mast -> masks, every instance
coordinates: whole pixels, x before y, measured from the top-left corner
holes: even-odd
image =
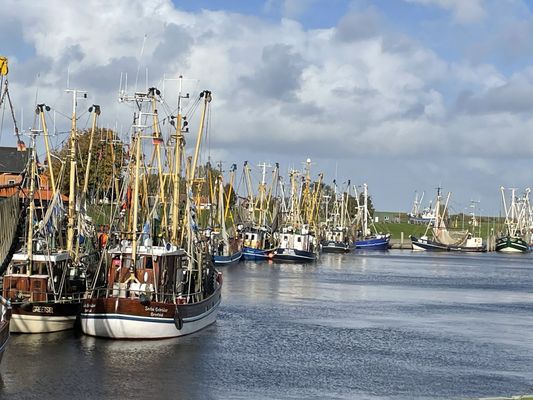
[[[45,145],[47,158],[48,167],[53,196],[55,197],[56,193],[56,189],[55,180],[52,164],[51,154],[49,142],[49,135],[46,122],[44,111],[50,111],[50,107],[43,104],[37,104],[37,110],[40,116],[42,128],[43,129]]]
[[[74,241],[75,217],[76,187],[76,166],[77,162],[76,158],[77,138],[77,129],[76,125],[77,119],[76,112],[77,98],[78,94],[83,94],[85,99],[87,96],[87,92],[75,89],[68,89],[65,91],[72,93],[72,119],[70,141],[70,172],[68,212],[67,237],[67,250],[72,257]]]
[[[163,232],[167,232],[166,228],[167,226],[167,214],[166,199],[164,187],[163,170],[161,159],[161,152],[160,145],[163,141],[159,127],[158,112],[156,106],[157,98],[156,100],[156,95],[160,95],[160,92],[157,88],[153,87],[148,90],[148,96],[151,100],[152,110],[153,136],[154,151],[156,155],[158,168],[160,200],[162,204],[162,220],[161,229]]]
[[[89,108],[89,112],[93,112],[94,109],[89,143],[88,154],[84,179],[84,183],[82,191],[82,198],[85,199],[87,194],[91,163],[92,161],[92,150],[97,119],[101,112],[99,105],[94,105]]]
[[[188,122],[183,119],[181,112],[181,98],[189,98],[189,94],[182,96],[182,80],[183,78],[180,74],[179,79],[178,102],[178,107],[176,121],[175,141],[174,166],[173,171],[174,181],[173,179],[172,214],[171,241],[176,244],[178,240],[179,207],[179,191],[180,187],[183,147],[185,143],[183,133],[184,132],[183,128],[187,126]],[[188,127],[184,129],[188,132]]]
[[[314,190],[314,195],[312,199],[311,200],[311,205],[309,218],[308,223],[309,225],[313,225],[313,226],[316,231],[315,216],[315,212],[318,208],[318,202],[319,196],[321,189],[321,185],[323,177],[323,176],[322,172],[321,174],[320,172],[318,181],[315,183],[316,187]],[[318,210],[317,213],[318,215]]]
[[[251,170],[247,160],[244,163],[244,173],[246,184],[248,196],[248,211],[252,226],[256,225],[255,224],[255,204],[252,186],[250,172]]]
[[[227,218],[229,210],[230,203],[232,191],[233,191],[233,185],[235,174],[235,173],[237,166],[236,164],[232,164],[230,171],[230,178],[229,182],[228,191],[226,195],[226,201],[224,214],[224,218]],[[232,219],[233,221],[233,216]]]
[[[134,179],[133,206],[133,213],[132,236],[132,260],[135,266],[136,255],[137,253],[137,233],[139,193],[139,172],[140,168],[141,148],[141,131],[137,129],[135,140],[135,156]]]
[[[27,275],[31,275],[31,271],[33,262],[33,222],[35,209],[34,200],[35,193],[36,165],[36,152],[35,137],[36,133],[32,131],[31,136],[31,149],[32,153],[31,156],[30,179],[29,205],[28,222],[27,245],[28,266],[27,271]]]
[[[262,176],[261,183],[259,189],[259,213],[260,211],[259,218],[259,224],[262,226],[266,226],[266,207],[265,203],[266,191],[266,168],[272,167],[264,162],[258,165],[262,171]]]
[[[224,188],[222,174],[217,178],[219,182],[218,189],[219,189],[218,198],[218,215],[220,226],[221,233],[221,237],[224,242],[225,250],[228,250],[229,254],[229,241],[226,229],[224,214]]]
[[[266,206],[267,210],[269,210],[272,197],[273,189],[277,180],[278,180],[279,176],[279,163],[275,162],[275,167],[272,173],[272,180],[269,188],[267,197]],[[273,219],[273,215],[271,215],[271,223],[273,222],[272,219]]]
[[[203,128],[208,105],[212,99],[211,91],[205,90],[200,93],[200,98],[204,98],[204,105],[202,110],[195,149],[194,155],[189,173],[189,179],[192,181],[195,177],[196,169],[202,137],[203,132]]]
[[[363,207],[364,214],[363,215],[363,235],[366,236],[369,234],[368,229],[368,194],[367,185],[365,182],[363,185],[364,190],[363,193],[363,198],[364,202]]]

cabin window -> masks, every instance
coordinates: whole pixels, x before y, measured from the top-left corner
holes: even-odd
[[[10,180],[9,179],[7,183],[10,184],[15,184],[15,180],[11,179]]]
[[[298,242],[301,242],[302,240],[301,236],[300,238],[299,236],[297,239]]]
[[[287,241],[288,241],[288,236],[284,236],[284,240]]]
[[[152,257],[146,257],[145,268],[148,269],[153,269],[153,262]]]
[[[245,237],[247,240],[250,239],[250,235],[249,234],[245,234]]]
[[[33,264],[31,273],[34,274],[42,275],[46,270],[46,264],[42,262],[34,262]]]

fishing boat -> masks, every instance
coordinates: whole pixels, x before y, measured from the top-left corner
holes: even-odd
[[[80,309],[82,296],[85,291],[85,266],[82,261],[83,252],[79,244],[80,234],[90,232],[90,225],[86,220],[83,226],[79,225],[80,216],[76,211],[76,166],[77,152],[76,104],[79,90],[68,90],[73,96],[72,125],[70,139],[70,187],[68,201],[68,210],[66,214],[63,205],[64,199],[59,190],[60,185],[55,180],[48,141],[48,134],[44,112],[51,109],[43,104],[37,105],[36,113],[40,116],[41,129],[31,130],[31,146],[24,186],[28,191],[21,191],[27,208],[26,217],[26,232],[22,247],[14,253],[3,278],[3,297],[11,301],[12,313],[10,328],[12,332],[25,333],[44,333],[72,329]],[[36,135],[44,133],[49,169],[49,179],[39,170],[36,152]],[[66,244],[62,246],[64,242],[63,233],[66,224]]]
[[[144,166],[142,154],[144,139],[152,139],[154,159],[158,160],[159,144],[164,142],[159,127],[156,101],[161,101],[159,89],[151,88],[146,92],[138,92],[132,97],[123,95],[121,100],[134,102],[138,108],[135,114],[129,168],[130,178],[126,184],[125,192],[132,191],[131,203],[127,202],[116,230],[124,235],[115,243],[107,246],[96,276],[105,276],[102,280],[96,281],[84,300],[81,315],[81,328],[86,335],[118,339],[158,339],[182,336],[196,332],[215,322],[221,298],[222,276],[214,267],[208,242],[198,228],[194,191],[196,179],[196,168],[206,112],[211,99],[210,91],[203,91],[197,101],[203,103],[194,157],[188,160],[186,172],[186,199],[180,198],[181,165],[183,158],[183,118],[179,104],[175,127],[176,150],[172,172],[172,189],[165,185],[163,179],[149,210],[140,206],[154,196],[146,191],[141,192],[141,182],[152,166]],[[163,163],[158,161],[156,167],[161,180],[163,175]],[[185,214],[178,212],[178,206],[185,201]],[[167,209],[171,209],[171,224],[165,218]],[[162,218],[155,225],[157,209]],[[152,118],[152,123],[146,123],[142,117]],[[138,229],[139,221],[144,221],[142,230]],[[145,110],[145,104],[151,104],[151,110]],[[146,129],[151,126],[155,129],[151,134]],[[168,197],[167,189],[175,195]],[[185,221],[179,230],[180,221]],[[170,231],[170,236],[164,236]]]
[[[356,190],[356,199],[358,203],[358,210],[359,222],[358,224],[361,228],[355,241],[353,246],[357,249],[374,250],[386,250],[389,248],[390,236],[389,232],[385,234],[381,233],[378,233],[371,219],[368,207],[368,188],[366,182],[363,186],[363,204],[360,206],[359,197]],[[374,232],[370,228],[372,227]]]
[[[474,236],[470,231],[460,232],[454,237],[447,227],[444,218],[446,214],[451,193],[448,194],[442,213],[441,210],[441,198],[440,187],[437,190],[437,197],[435,205],[435,220],[427,225],[426,230],[423,236],[419,237],[412,235],[410,236],[413,250],[420,251],[441,251],[464,252],[486,252],[486,247],[481,237]],[[431,229],[434,238],[429,238],[428,233]]]
[[[323,227],[322,239],[320,243],[321,251],[327,253],[345,253],[350,251],[351,245],[350,246],[349,230],[346,222],[348,219],[348,202],[349,196],[348,192],[342,194],[339,199],[336,182],[334,179],[333,184],[333,203],[331,213],[329,210],[329,196],[325,196],[325,213],[326,219],[324,229]],[[348,189],[350,186],[350,182],[348,182]]]
[[[434,211],[432,207],[432,202],[430,201],[428,206],[422,210],[420,209],[425,193],[426,192],[422,192],[422,195],[420,199],[418,197],[418,192],[415,192],[415,197],[412,208],[411,212],[407,214],[409,224],[417,224],[426,225],[435,219],[435,215]]]
[[[516,189],[511,188],[511,201],[508,207],[505,194],[505,188],[500,187],[505,215],[505,230],[497,238],[495,248],[497,252],[512,253],[525,253],[530,251],[527,236],[529,232],[528,221],[530,210],[529,198],[530,188],[526,189],[524,194],[521,198],[517,198],[516,193]]]
[[[300,173],[295,170],[291,170],[289,174],[291,185],[291,189],[288,207],[284,200],[284,191],[282,188],[282,210],[284,222],[278,234],[279,245],[276,250],[273,259],[274,261],[287,262],[313,262],[317,260],[319,255],[320,247],[313,227],[317,209],[317,200],[320,193],[322,174],[319,175],[319,181],[313,184],[311,188],[310,169],[311,160],[307,159],[306,175],[302,191],[301,202],[298,193],[298,186],[297,179]]]
[[[418,238],[415,236],[411,235],[410,238],[412,242],[412,246],[413,250],[426,251],[441,251],[474,252],[486,252],[486,247],[483,243],[482,238],[478,237],[473,237],[470,233],[464,242],[464,245],[458,244],[452,244],[446,245],[436,241],[432,240],[425,235]]]
[[[522,253],[529,252],[531,249],[529,245],[522,237],[516,236],[505,235],[497,238],[495,247],[496,251],[500,252],[509,253]]]
[[[239,225],[240,234],[243,239],[243,258],[246,260],[268,260],[273,258],[277,247],[277,242],[274,233],[276,230],[276,217],[270,212],[272,201],[272,190],[278,179],[279,166],[277,162],[272,173],[272,182],[267,189],[266,176],[266,168],[272,167],[265,163],[259,165],[262,171],[262,176],[258,191],[258,195],[254,196],[251,180],[251,171],[247,160],[244,164],[244,177],[248,193],[246,201],[246,216],[242,224]]]

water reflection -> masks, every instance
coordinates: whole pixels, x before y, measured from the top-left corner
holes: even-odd
[[[13,335],[1,367],[0,397],[12,399],[133,398],[247,399],[252,398],[361,398],[368,399],[465,398],[523,393],[528,391],[533,381],[533,336],[526,334],[533,329],[533,294],[532,255],[509,257],[493,254],[464,255],[412,253],[408,251],[391,251],[384,253],[326,254],[315,264],[241,263],[224,269],[223,301],[217,323],[193,336],[160,341],[115,341],[92,338],[71,332],[42,335]]]

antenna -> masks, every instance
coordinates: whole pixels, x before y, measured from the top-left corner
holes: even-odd
[[[141,60],[143,56],[144,52],[145,45],[147,37],[147,34],[145,34],[143,39],[143,43],[141,49],[140,55],[139,57],[137,70],[135,84],[135,91],[137,91],[137,86],[140,69],[141,64]]]

